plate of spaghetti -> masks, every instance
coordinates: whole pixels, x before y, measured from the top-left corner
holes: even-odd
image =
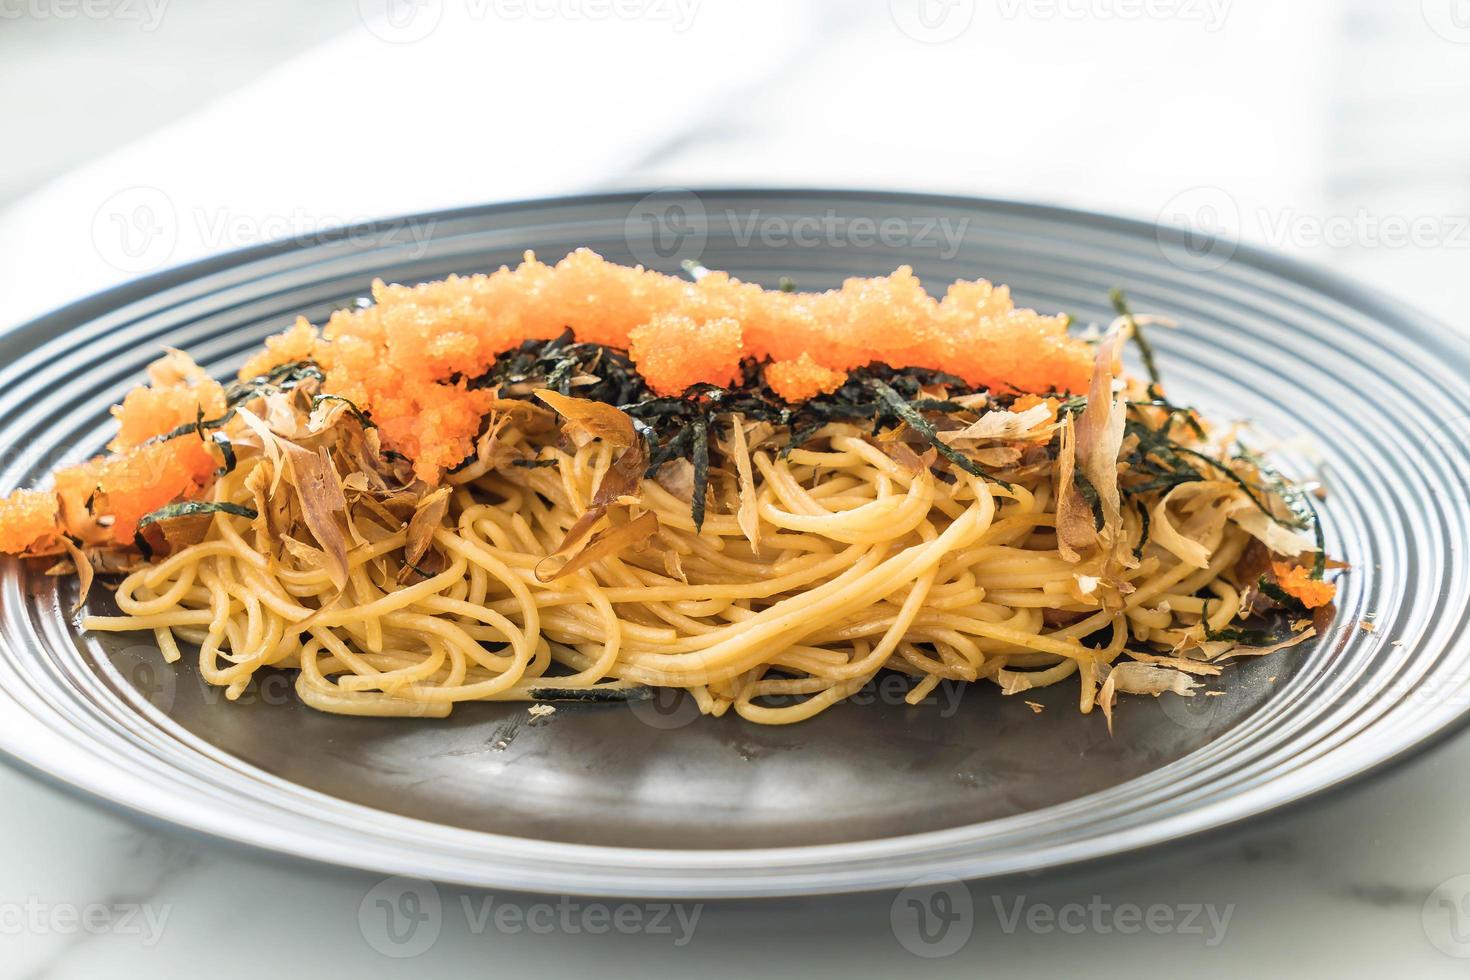
[[[113,803],[210,833],[314,859],[481,885],[633,895],[758,895],[885,887],[937,873],[969,878],[1057,866],[1215,829],[1316,794],[1424,746],[1465,717],[1465,591],[1448,556],[1465,538],[1467,356],[1461,339],[1362,289],[1251,249],[1106,217],[1008,203],[886,194],[710,191],[533,202],[402,219],[309,244],[268,245],[123,286],[6,335],[0,421],[10,452],[0,477],[0,703],[5,751],[24,764]],[[772,217],[913,232],[818,246],[762,245],[740,229]],[[433,230],[410,247],[390,232],[406,220]],[[959,229],[948,253],[921,229]]]

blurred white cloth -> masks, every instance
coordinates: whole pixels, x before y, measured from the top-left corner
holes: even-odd
[[[1143,5],[1100,0],[605,0],[359,0],[365,23],[204,109],[55,181],[0,216],[6,289],[0,292],[0,329],[137,274],[269,239],[307,236],[344,223],[429,209],[611,187],[787,184],[941,190],[1065,203],[1201,226],[1368,272],[1406,293],[1449,278],[1467,250],[1442,247],[1467,204],[1464,180],[1416,173],[1415,137],[1436,134],[1436,160],[1470,161],[1470,133],[1449,124],[1470,83],[1470,43],[1442,36],[1411,3],[1391,14],[1362,0],[1279,3],[1193,0],[1162,4],[1166,16],[1128,16]],[[1365,208],[1370,222],[1429,215],[1439,234],[1424,247],[1386,247],[1355,231],[1339,246],[1313,240],[1313,231]],[[1359,132],[1365,108],[1401,148],[1393,154]],[[1413,86],[1380,85],[1387,64],[1410,67]],[[1459,312],[1468,296],[1436,296],[1443,313]],[[1440,105],[1411,95],[1450,92]]]
[[[645,4],[645,15],[547,19],[534,13],[556,6],[438,0],[362,0],[364,26],[302,55],[217,103],[50,183],[0,216],[0,254],[4,259],[6,288],[0,292],[0,326],[9,326],[116,282],[213,253],[372,218],[465,204],[575,192],[610,180],[751,83],[778,70],[816,31],[819,8],[770,0],[706,4],[696,0],[666,0]]]

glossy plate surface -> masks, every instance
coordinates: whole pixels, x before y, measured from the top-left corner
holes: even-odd
[[[1220,419],[1251,418],[1260,439],[1296,440],[1280,455],[1300,473],[1317,453],[1331,493],[1322,507],[1332,553],[1347,558],[1336,627],[1320,641],[1242,664],[1209,686],[1223,696],[1125,700],[1110,739],[1100,716],[1081,717],[1072,684],[1032,694],[1042,713],[987,686],[941,688],[928,704],[909,708],[888,684],[797,727],[761,728],[734,718],[696,719],[687,704],[569,705],[533,724],[519,705],[462,705],[448,721],[352,719],[314,713],[295,703],[287,677],[271,678],[233,705],[199,682],[192,666],[163,666],[148,635],[85,636],[68,613],[75,587],[15,560],[0,565],[0,749],[29,766],[113,803],[214,835],[318,860],[490,887],[643,896],[770,895],[890,887],[933,872],[975,878],[1044,868],[1145,847],[1255,816],[1365,774],[1454,728],[1468,709],[1465,570],[1470,452],[1470,352],[1461,337],[1382,297],[1271,255],[1115,218],[1005,202],[856,192],[711,191],[589,197],[496,206],[390,221],[329,240],[260,247],[145,279],[75,305],[0,338],[0,490],[37,483],[51,467],[96,453],[108,438],[108,410],[164,345],[185,348],[218,377],[231,374],[251,348],[302,313],[317,321],[366,292],[372,277],[409,282],[514,263],[528,247],[553,260],[577,245],[676,272],[685,257],[773,286],[784,275],[809,290],[911,264],[928,284],[981,276],[1010,284],[1022,304],[1106,321],[1108,287],[1125,286],[1137,310],[1173,315],[1182,328],[1152,331],[1171,395]]]

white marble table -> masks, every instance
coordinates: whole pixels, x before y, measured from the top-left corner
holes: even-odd
[[[1272,3],[1268,0],[931,0],[923,12],[900,3],[648,1],[599,17],[576,5],[423,0],[352,30],[198,112],[54,181],[0,215],[0,326],[11,325],[91,290],[168,263],[371,215],[603,187],[733,184],[829,184],[954,191],[1060,202],[1222,228],[1364,278],[1465,328],[1470,294],[1470,131],[1462,122],[1470,81],[1470,21],[1455,0]],[[422,974],[732,976],[758,969],[853,976],[1138,975],[1143,970],[1211,975],[1463,976],[1470,956],[1470,843],[1462,824],[1470,803],[1470,736],[1460,736],[1401,769],[1255,827],[1129,862],[970,891],[969,910],[925,945],[903,894],[660,908],[381,882],[371,875],[293,864],[117,816],[0,768],[0,977],[100,977],[389,975],[407,968]],[[161,227],[137,250],[117,231]]]

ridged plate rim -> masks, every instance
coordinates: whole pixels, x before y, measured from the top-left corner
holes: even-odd
[[[261,773],[250,786],[167,787],[138,773],[107,772],[80,729],[51,728],[23,707],[46,708],[41,693],[16,690],[15,675],[3,675],[0,698],[13,722],[0,727],[0,750],[8,762],[125,810],[237,842],[327,863],[481,886],[603,895],[705,897],[809,894],[894,887],[931,873],[973,878],[1029,872],[1112,857],[1237,824],[1326,793],[1386,769],[1448,737],[1470,723],[1470,704],[1457,690],[1454,702],[1390,731],[1374,751],[1331,767],[1313,762],[1314,779],[1263,785],[1129,826],[1098,848],[1072,843],[977,856],[973,834],[982,824],[855,843],[724,851],[597,847],[502,836],[452,828],[374,811],[383,828],[420,836],[429,827],[436,839],[415,850],[384,839],[364,840],[343,829],[325,843],[269,824],[230,826],[228,807],[201,791],[245,794],[243,802],[269,806],[269,794],[315,794]],[[113,287],[8,331],[4,342],[34,348],[54,336],[178,286],[266,260],[309,258],[313,248],[405,224],[516,217],[543,209],[636,205],[645,190],[502,203],[409,215],[356,225],[311,243],[273,242],[197,261]],[[683,191],[703,200],[786,202],[794,207],[825,202],[944,208],[1030,219],[1133,240],[1155,239],[1162,248],[1183,247],[1185,232],[1127,217],[1028,202],[947,195],[835,189],[708,188]],[[1470,361],[1466,339],[1417,310],[1340,275],[1246,243],[1219,243],[1231,262],[1346,307],[1464,369]],[[13,611],[22,600],[13,568],[0,579],[0,606]],[[1429,652],[1404,651],[1406,661]],[[1086,804],[1087,797],[1052,809]]]

